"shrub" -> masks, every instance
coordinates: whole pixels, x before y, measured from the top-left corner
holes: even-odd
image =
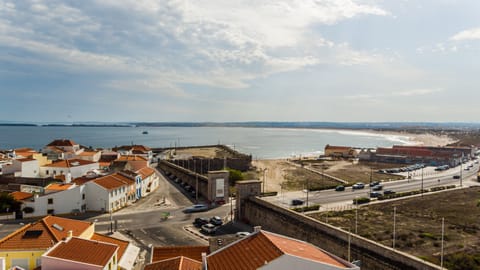
[[[307,207],[307,206],[295,208],[291,209],[296,212],[302,212],[313,211],[317,211],[320,207],[320,205],[311,205]]]
[[[353,204],[357,204],[355,205],[361,204],[368,203],[370,202],[370,198],[366,197],[362,197],[354,199],[353,200]]]

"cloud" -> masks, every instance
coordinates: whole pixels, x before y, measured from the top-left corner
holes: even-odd
[[[389,98],[396,97],[414,97],[419,96],[430,95],[444,91],[444,89],[440,88],[417,88],[419,89],[414,89],[397,91],[388,93],[378,93],[364,94],[348,95],[344,97],[345,99],[360,100],[376,100]]]
[[[459,41],[476,40],[480,40],[480,28],[471,28],[473,29],[468,29],[460,32],[450,37],[450,40],[455,41]]]

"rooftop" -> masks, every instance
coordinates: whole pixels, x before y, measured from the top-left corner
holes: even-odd
[[[176,247],[154,247],[153,249],[151,262],[155,262],[181,256],[185,256],[194,260],[201,261],[202,259],[202,253],[209,253],[209,246],[178,246]]]
[[[9,193],[13,196],[15,200],[19,201],[27,199],[33,197],[33,194],[31,193],[18,191],[14,191],[16,192]]]
[[[164,260],[149,264],[144,267],[144,270],[202,270],[202,263],[199,261],[194,260],[187,257],[181,256],[177,256],[179,257],[176,257]]]
[[[65,139],[57,139],[46,145],[49,146],[64,146],[62,147],[69,146],[73,146],[78,145],[78,144],[71,140]]]
[[[51,257],[94,265],[103,266],[107,264],[118,249],[117,245],[112,244],[103,242],[73,237],[61,242],[47,253],[42,256]]]
[[[63,160],[59,161],[46,165],[43,166],[46,167],[53,167],[68,168],[81,166],[93,164],[96,164],[96,162],[88,161],[89,160],[75,159],[70,159],[68,160]]]
[[[123,255],[129,244],[129,242],[115,238],[100,234],[96,233],[95,232],[91,238],[91,240],[114,244],[118,246],[119,248],[117,252],[118,256],[118,258],[122,258]]]

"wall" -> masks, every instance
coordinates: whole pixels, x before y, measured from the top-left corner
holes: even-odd
[[[198,181],[198,192],[199,196],[204,196],[202,197],[207,198],[208,194],[208,178],[203,175],[197,173],[197,174],[180,166],[174,164],[167,161],[160,161],[158,167],[159,169],[165,173],[170,173],[179,178],[184,182],[191,186],[195,188],[197,185],[197,179]]]
[[[34,198],[34,201],[26,200],[24,203],[24,207],[32,207],[34,210],[34,212],[28,214],[24,213],[24,218],[31,217],[42,216],[46,216],[49,209],[53,209],[55,214],[69,214],[75,209],[81,210],[83,204],[86,204],[86,200],[82,200],[82,194],[85,194],[85,186],[81,185],[82,186],[76,186],[67,190],[51,193],[41,196]],[[53,204],[48,204],[48,199],[53,199]]]
[[[109,203],[108,198],[109,200],[109,195],[108,191],[92,181],[88,181],[90,182],[85,183],[86,191],[87,211],[101,211],[108,212],[109,210]]]
[[[21,176],[24,177],[38,177],[39,175],[39,163],[37,160],[33,160],[31,161],[27,161],[21,162]]]
[[[273,205],[258,198],[252,197],[244,201],[242,207],[242,212],[244,215],[240,217],[243,221],[249,222],[253,225],[259,225],[265,230],[281,234],[311,243],[327,251],[345,259],[348,257],[348,245],[349,233],[342,230],[289,210]],[[421,270],[440,269],[440,267],[423,261],[415,257],[376,243],[367,239],[357,236],[351,234],[351,261],[356,260],[361,260],[362,264],[362,269],[383,270],[412,270],[417,269]]]
[[[0,252],[0,257],[6,258],[5,259],[6,265],[6,269],[10,269],[11,266],[12,268],[12,259],[28,259],[29,263],[29,268],[27,269],[33,269],[37,267],[37,259],[40,259],[42,255],[47,251],[45,250],[31,250],[29,251],[20,251]]]

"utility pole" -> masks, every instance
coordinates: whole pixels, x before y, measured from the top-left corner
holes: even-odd
[[[421,178],[421,195],[423,198],[423,189],[424,191],[423,184],[424,176],[423,172],[423,168],[422,166],[421,173],[422,173]]]
[[[263,193],[267,192],[266,191],[266,174],[267,168],[264,168],[263,171],[263,181],[264,179],[263,183],[264,181],[263,186]]]
[[[396,206],[394,207],[393,220],[393,241],[392,248],[395,249],[396,232]]]
[[[355,212],[355,234],[358,234],[357,229],[358,225],[357,227],[358,223],[358,196],[356,196],[355,199],[355,205],[356,203]]]
[[[442,227],[441,244],[441,265],[440,265],[443,270],[444,250],[444,218],[442,218]]]
[[[195,175],[196,185],[195,189],[196,195],[196,203],[198,203],[198,175],[196,169],[196,161],[194,158],[193,162],[194,160],[194,169]]]
[[[463,157],[460,164],[460,187],[463,187],[462,183],[463,173],[463,167],[462,169],[463,165]]]
[[[307,177],[306,184],[306,206],[308,209],[309,201],[309,181]]]
[[[349,263],[351,261],[350,257],[351,259],[351,253],[350,255],[351,249],[350,247],[351,243],[351,230],[349,226],[348,233],[348,252],[347,250],[348,257],[347,255]]]

